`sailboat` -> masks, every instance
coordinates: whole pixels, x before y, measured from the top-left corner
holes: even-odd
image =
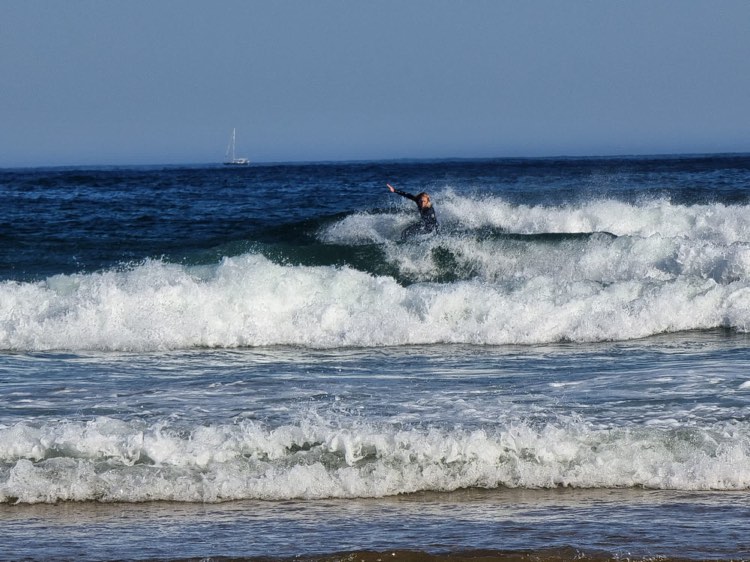
[[[226,154],[226,160],[224,161],[224,165],[233,166],[245,166],[249,165],[249,159],[245,158],[237,158],[235,154],[236,134],[236,129],[233,128]]]

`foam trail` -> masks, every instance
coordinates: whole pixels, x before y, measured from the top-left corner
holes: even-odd
[[[540,276],[553,277],[561,282],[593,281],[603,283],[634,280],[668,281],[683,278],[711,279],[721,283],[750,278],[750,244],[738,243],[726,246],[705,242],[696,243],[682,239],[670,239],[655,235],[649,238],[623,237],[615,238],[598,232],[584,238],[549,240],[514,238],[485,239],[469,236],[440,236],[406,245],[389,244],[384,248],[387,261],[396,266],[401,275],[413,281],[430,281],[449,275],[495,283],[510,280],[530,280]]]
[[[750,211],[748,205],[727,205],[720,203],[696,205],[680,205],[663,198],[631,203],[608,199],[592,200],[561,206],[535,205],[517,205],[497,196],[473,197],[458,194],[451,189],[435,196],[440,222],[450,228],[478,229],[486,227],[501,228],[510,232],[526,234],[545,233],[607,232],[620,236],[683,238],[707,241],[723,245],[750,241],[750,224],[746,219]],[[372,213],[351,215],[324,229],[320,235],[325,241],[353,243],[382,243],[395,238],[408,223],[416,221],[413,206],[404,203],[397,214]]]
[[[449,191],[442,207],[449,220],[474,228],[485,226],[498,226],[513,232],[526,233],[551,232],[609,232],[619,236],[629,236],[648,237],[656,235],[664,237],[685,237],[725,244],[750,240],[750,225],[746,219],[749,210],[747,205],[727,205],[720,203],[697,205],[679,205],[665,199],[648,200],[638,203],[631,203],[608,199],[594,200],[561,206],[536,206],[511,204],[499,197],[488,197],[479,200],[461,196]]]
[[[560,281],[595,281],[605,283],[629,280],[672,280],[682,277],[696,277],[724,283],[750,278],[750,223],[744,219],[750,210],[745,206],[705,205],[683,206],[660,200],[634,204],[609,200],[592,201],[561,207],[513,205],[499,198],[474,199],[447,193],[442,197],[441,212],[442,233],[438,236],[421,238],[408,244],[398,243],[401,230],[415,220],[412,213],[351,215],[321,230],[318,236],[323,243],[352,245],[375,244],[383,247],[388,263],[397,268],[402,280],[417,282],[451,279],[477,279],[493,283],[510,279],[531,279],[538,276],[554,277]]]

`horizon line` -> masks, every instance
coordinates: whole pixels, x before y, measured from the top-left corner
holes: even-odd
[[[338,165],[349,164],[441,162],[508,160],[622,160],[643,158],[650,159],[703,158],[750,156],[750,151],[713,152],[615,153],[611,154],[571,155],[560,154],[540,156],[458,156],[436,157],[403,157],[352,159],[288,160],[251,161],[247,166],[238,167],[240,169],[252,167],[293,165]],[[230,169],[239,169],[236,167],[226,168],[221,160],[211,162],[186,162],[138,163],[116,164],[112,163],[92,164],[61,164],[0,166],[0,170],[5,171],[13,170],[107,168],[169,167],[174,168],[188,167],[195,168],[214,167]]]

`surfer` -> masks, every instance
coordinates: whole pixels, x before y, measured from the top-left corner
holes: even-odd
[[[425,234],[437,231],[438,225],[436,214],[429,195],[424,192],[414,195],[398,190],[389,184],[387,184],[388,189],[392,192],[414,201],[417,205],[420,215],[420,222],[406,228],[401,234],[401,238],[404,239],[416,234]]]

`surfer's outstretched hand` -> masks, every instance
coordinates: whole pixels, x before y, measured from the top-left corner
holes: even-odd
[[[388,183],[386,184],[389,189],[391,192],[395,192],[395,188],[391,185]]]

